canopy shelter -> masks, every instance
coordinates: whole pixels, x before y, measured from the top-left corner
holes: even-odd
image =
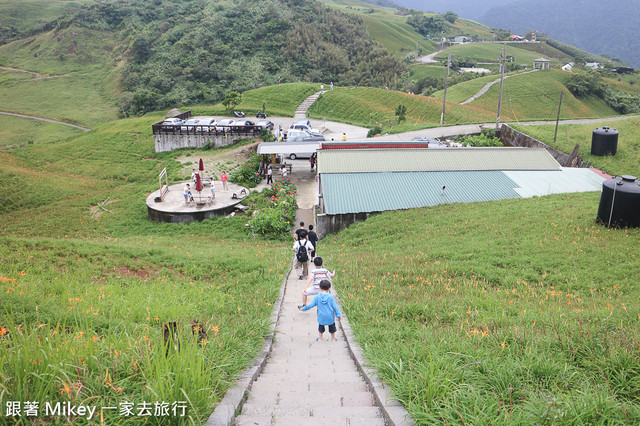
[[[302,154],[314,154],[319,148],[321,142],[264,142],[258,145],[257,152],[259,154],[287,154],[291,153]]]

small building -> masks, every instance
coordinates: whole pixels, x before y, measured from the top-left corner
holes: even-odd
[[[633,73],[634,72],[634,68],[632,67],[616,67],[618,68],[611,70],[614,72],[621,74]]]
[[[561,69],[564,71],[571,72],[575,64],[573,61],[562,66]]]
[[[472,39],[468,37],[464,36],[458,36],[454,38],[453,37],[452,43],[455,44],[460,44],[470,42],[472,41]]]
[[[550,69],[550,63],[551,61],[545,58],[538,58],[533,61],[533,70],[538,69],[543,70]]]
[[[589,63],[585,63],[585,68],[590,68],[588,69],[597,70],[602,68],[604,67],[597,62],[587,62]]]
[[[523,37],[519,35],[510,35],[509,37],[510,41],[524,41],[524,37]]]

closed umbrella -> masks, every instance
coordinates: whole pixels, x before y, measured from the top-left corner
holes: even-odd
[[[201,202],[201,192],[203,188],[201,179],[200,174],[196,174],[196,183],[195,188],[197,192],[198,190],[200,200]]]
[[[202,158],[200,158],[199,163],[199,169],[201,172],[204,171],[204,166]]]

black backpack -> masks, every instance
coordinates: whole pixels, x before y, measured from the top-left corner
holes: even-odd
[[[309,260],[308,255],[307,247],[306,246],[307,242],[308,241],[304,240],[299,242],[299,248],[296,255],[297,260],[301,262],[305,262]]]

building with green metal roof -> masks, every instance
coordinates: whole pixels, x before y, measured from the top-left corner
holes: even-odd
[[[587,168],[562,168],[545,149],[531,148],[450,148],[436,149],[319,149],[318,154],[318,165],[320,200],[317,222],[321,235],[338,230],[375,212],[433,206],[441,204],[478,202],[514,198],[524,198],[559,193],[599,191],[605,178]]]

